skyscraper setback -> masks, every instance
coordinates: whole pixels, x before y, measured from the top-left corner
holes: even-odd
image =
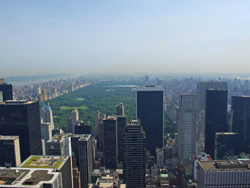
[[[41,155],[42,153],[41,137],[40,118],[39,101],[22,101],[7,101],[0,104],[0,133],[3,135],[8,135],[12,136],[14,135],[19,136],[20,145],[21,153],[21,162],[31,155]]]
[[[136,99],[136,113],[137,117],[141,122],[141,124],[146,133],[146,144],[147,150],[150,150],[151,155],[155,155],[155,149],[156,147],[161,148],[163,147],[163,136],[164,132],[163,128],[164,118],[164,109],[163,105],[164,101],[163,88],[161,87],[147,86],[149,87],[141,87],[137,88]]]
[[[226,90],[207,90],[206,93],[205,114],[205,152],[209,154],[213,159],[214,157],[215,143],[215,136],[216,132],[226,132],[228,131],[227,120],[227,97],[228,91]]]

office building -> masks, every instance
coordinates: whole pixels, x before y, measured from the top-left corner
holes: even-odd
[[[53,114],[51,109],[48,103],[47,105],[45,105],[42,107],[41,114],[42,119],[44,123],[49,123],[51,124],[51,128],[53,131],[54,127]]]
[[[26,100],[18,101],[13,100],[11,101],[6,101],[0,104],[0,133],[3,135],[10,135],[10,136],[14,135],[19,136],[21,155],[21,162],[31,155],[42,155],[41,133],[40,122],[40,118],[39,101],[24,101]]]
[[[199,161],[197,167],[197,188],[217,188],[215,187],[224,188],[249,188],[250,186],[250,182],[249,180],[250,178],[249,161]]]
[[[97,144],[97,149],[100,151],[104,151],[104,137],[103,130],[104,132],[103,125],[103,119],[106,119],[106,114],[102,114],[100,113],[98,117],[98,135],[96,132]]]
[[[216,133],[215,138],[215,146],[214,159],[217,160],[222,160],[227,156],[231,156],[236,154],[237,148],[240,144],[239,142],[238,144],[238,133],[228,132],[218,132],[220,133]]]
[[[123,160],[123,138],[126,128],[127,121],[126,116],[118,116],[116,117],[117,121],[116,120],[117,124],[117,133],[116,131],[117,137],[116,136],[117,141],[115,142],[117,142],[118,160],[118,162],[122,162]]]
[[[75,130],[74,134],[92,134],[92,128],[91,124],[87,123],[83,123],[81,122],[82,123],[77,123],[74,127],[74,132]]]
[[[71,119],[72,133],[76,132],[75,131],[74,129],[75,125],[79,122],[79,113],[77,109],[78,108],[74,108],[72,111],[71,115]]]
[[[44,101],[47,101],[48,100],[47,93],[47,89],[45,87],[42,89],[43,97]]]
[[[124,107],[123,103],[120,103],[120,104],[116,106],[116,115],[120,116],[124,116]]]
[[[141,119],[141,124],[146,133],[146,144],[147,150],[150,150],[151,155],[155,155],[155,149],[156,147],[161,148],[163,147],[163,138],[164,130],[163,126],[164,122],[164,107],[163,105],[164,101],[163,88],[161,87],[154,87],[148,86],[150,87],[141,87],[137,88],[136,99],[136,113],[137,119]]]
[[[197,85],[197,119],[200,112],[200,111],[205,109],[206,94],[206,90],[212,89],[216,89],[227,90],[228,86],[227,87],[227,82],[223,81],[205,81],[201,82],[198,82]]]
[[[47,151],[47,149],[46,142],[52,138],[52,125],[49,123],[43,123],[45,122],[41,123],[41,137],[44,141],[45,145],[45,151]]]
[[[195,138],[196,118],[196,95],[194,94],[181,94],[180,97],[179,104],[178,123],[177,122],[178,130],[178,154],[181,161],[185,164],[189,164],[189,160],[191,156],[195,154]]]
[[[232,96],[231,118],[231,128],[232,132],[238,133],[238,140],[239,146],[238,144],[238,149],[237,153],[243,152],[248,153],[250,153],[250,141],[249,137],[250,133],[250,97],[248,96]]]
[[[74,187],[78,187],[79,181],[81,186],[79,187],[85,188],[88,184],[92,182],[91,180],[91,176],[93,169],[93,156],[91,139],[91,135],[89,134],[78,134],[80,135],[72,134],[68,134],[64,136],[66,137],[64,138],[70,138],[71,142],[71,147],[72,163],[73,167],[75,170]],[[76,174],[80,174],[79,175],[80,180],[78,179],[78,175]]]
[[[57,134],[55,135],[51,138],[51,139],[47,141],[46,146],[46,155],[57,155],[62,156],[66,155],[65,144],[65,140],[63,135],[59,135]]]
[[[215,136],[216,132],[226,132],[228,131],[227,120],[227,90],[207,90],[206,93],[206,97],[205,118],[205,152],[209,154],[213,159],[214,157],[215,143]]]
[[[12,100],[13,100],[13,94],[12,85],[10,84],[4,83],[0,83],[0,91],[2,91],[2,95],[3,101]]]
[[[162,149],[158,148],[156,148],[156,158],[157,168],[164,168],[165,163],[164,150],[165,149],[160,148]]]
[[[20,151],[19,137],[17,136],[4,136],[0,135],[0,166],[4,167],[5,166],[9,166],[14,167],[18,166],[21,162]]]
[[[72,168],[71,157],[69,156],[40,156],[32,155],[24,161],[19,167],[23,169],[32,169],[32,168],[41,170],[44,169],[53,169],[54,172],[60,172],[62,180],[63,188],[65,187],[68,188],[73,188],[72,172]]]
[[[93,162],[92,148],[91,135],[89,134],[87,135],[82,135],[79,139],[79,167],[78,167],[81,174],[80,173],[81,181],[81,187],[84,188],[88,188],[88,183],[91,183],[92,181]]]
[[[116,117],[110,116],[109,117],[103,120],[103,126],[104,144],[104,164],[107,169],[116,169],[117,167],[118,154],[117,150],[116,131]]]
[[[146,187],[145,176],[146,156],[146,144],[146,140],[143,131],[142,127],[139,120],[132,120],[127,125],[123,140],[124,146],[124,151],[123,168],[124,182],[128,188],[144,188]]]
[[[62,173],[54,171],[54,169],[48,168],[49,169],[31,168],[6,168],[0,167],[0,172],[1,170],[0,177],[0,188],[42,188],[56,188],[65,187],[65,185],[63,185],[62,178]]]
[[[3,93],[4,92],[0,91],[0,102],[3,102]]]
[[[119,176],[103,176],[99,178],[98,178],[95,183],[90,184],[88,187],[89,188],[126,188],[126,184],[124,184],[120,183]]]
[[[62,129],[53,129],[52,132],[52,137],[57,134],[62,134],[63,133]]]

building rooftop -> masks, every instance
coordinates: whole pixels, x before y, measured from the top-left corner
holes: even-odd
[[[246,171],[244,170],[250,171],[250,162],[248,161],[240,161],[236,160],[232,161],[228,160],[223,160],[219,161],[199,161],[199,167],[203,168],[204,171]]]
[[[239,133],[229,132],[216,132],[216,135],[237,135]]]
[[[140,120],[130,120],[129,122],[128,120],[128,125],[140,125]]]
[[[19,136],[10,136],[0,135],[0,140],[14,140],[19,138]]]
[[[22,105],[31,104],[36,102],[38,101],[34,101],[22,100],[8,100],[6,101],[1,103],[0,105]]]
[[[162,86],[158,86],[150,85],[151,86],[146,86],[136,87],[136,91],[163,91],[163,87]]]
[[[61,175],[60,174],[59,172],[54,172],[53,169],[38,169],[18,168],[6,168],[0,167],[0,187],[19,187],[17,188],[26,187],[24,188],[31,187],[36,187],[35,185],[39,185],[37,187],[41,187],[41,185],[39,184],[46,183],[50,183],[54,182],[50,180],[56,180],[54,179]]]
[[[26,168],[47,168],[60,169],[63,165],[69,158],[69,156],[38,156],[32,155],[23,162],[19,167]]]

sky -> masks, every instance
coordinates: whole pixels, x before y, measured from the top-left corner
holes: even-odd
[[[21,0],[0,0],[0,76],[28,75],[62,73],[71,73],[80,75],[97,74],[148,74],[189,73],[229,73],[233,72],[244,73],[249,73],[250,67],[250,0],[244,0],[125,0],[45,0],[39,1]]]

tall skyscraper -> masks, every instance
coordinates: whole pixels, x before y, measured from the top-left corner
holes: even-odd
[[[118,116],[116,117],[117,119],[117,130],[116,132],[117,136],[116,135],[117,142],[116,140],[117,144],[118,158],[118,162],[122,162],[123,160],[123,138],[126,128],[127,121],[126,116]]]
[[[239,143],[238,148],[238,152],[243,152],[250,153],[250,97],[248,96],[232,96],[231,118],[231,128],[232,132],[238,133],[239,134],[238,139]]]
[[[42,155],[41,133],[40,122],[40,118],[39,101],[16,101],[12,101],[7,101],[0,104],[0,133],[3,135],[11,135],[9,136],[15,135],[19,136],[20,145],[21,153],[21,162],[31,155]]]
[[[88,183],[91,183],[92,181],[93,162],[92,149],[92,145],[91,136],[90,134],[88,135],[82,135],[79,140],[79,170],[81,174],[82,172],[81,179],[81,187],[84,188],[88,188]]]
[[[117,149],[116,134],[116,117],[109,116],[108,118],[103,120],[103,124],[104,146],[104,164],[107,169],[116,169],[117,167],[118,153]]]
[[[74,127],[74,131],[76,131],[72,134],[92,134],[92,128],[91,124],[87,123],[84,123],[80,122],[82,123],[77,123]]]
[[[178,124],[177,123],[178,129],[178,153],[180,160],[182,160],[185,164],[189,163],[189,158],[195,154],[195,137],[196,117],[196,95],[194,94],[181,94],[180,97],[179,103]]]
[[[44,140],[45,144],[45,151],[47,151],[47,146],[46,142],[52,138],[52,130],[51,126],[52,127],[50,123],[41,123],[41,138]]]
[[[116,115],[124,116],[124,107],[123,103],[120,103],[120,104],[116,106]]]
[[[145,164],[146,164],[145,160],[146,156],[145,157],[146,147],[146,140],[139,120],[133,120],[131,121],[130,121],[126,128],[126,132],[125,132],[123,140],[124,146],[124,150],[123,169],[124,183],[126,183],[127,188],[144,188],[146,187],[145,176]]]
[[[209,154],[213,158],[214,158],[215,140],[215,136],[216,132],[226,132],[228,131],[227,120],[227,97],[228,91],[226,90],[207,90],[206,93],[205,117],[205,152]]]
[[[42,91],[44,99],[44,101],[47,101],[48,100],[47,93],[47,89],[44,87]]]
[[[218,132],[220,133],[216,133],[215,138],[215,146],[214,159],[217,160],[223,160],[225,156],[231,156],[236,154],[237,147],[241,144],[239,143],[238,142],[238,133],[228,132]]]
[[[53,116],[52,110],[49,105],[48,103],[46,106],[45,104],[42,108],[41,113],[42,118],[44,123],[49,123],[51,124],[51,128],[52,130],[54,129],[54,125]]]
[[[0,83],[0,91],[2,91],[2,93],[3,101],[12,100],[13,100],[13,96],[12,85],[10,84],[4,83]]]
[[[4,167],[7,163],[11,165],[11,167],[15,167],[21,164],[20,151],[19,137],[17,136],[1,136],[0,134],[0,166]]]
[[[75,132],[74,127],[79,121],[79,113],[77,109],[78,108],[74,108],[72,111],[71,115],[71,119],[72,133],[74,133]]]
[[[200,112],[200,111],[205,109],[206,92],[206,90],[213,89],[217,89],[226,90],[228,89],[227,82],[223,81],[204,81],[202,82],[198,82],[197,85],[197,119]]]
[[[151,155],[155,155],[155,147],[162,148],[163,146],[164,124],[164,99],[163,88],[161,87],[153,87],[149,86],[151,87],[141,87],[137,88],[136,101],[136,113],[137,117],[141,122],[141,124],[146,133],[146,144],[147,150],[150,150]]]
[[[4,92],[0,91],[0,102],[3,102],[3,93]]]

